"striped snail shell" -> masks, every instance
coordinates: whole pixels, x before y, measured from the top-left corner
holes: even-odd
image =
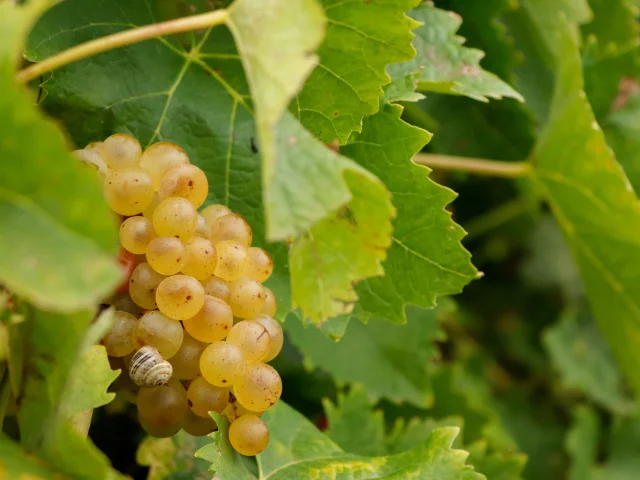
[[[145,346],[136,352],[131,359],[129,370],[130,377],[138,386],[145,387],[153,387],[167,384],[172,375],[173,371],[172,365],[168,362],[164,360],[156,348],[149,346]]]

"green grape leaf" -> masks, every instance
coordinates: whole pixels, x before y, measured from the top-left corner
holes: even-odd
[[[228,422],[216,414],[212,415],[220,427],[219,432],[212,434],[214,443],[203,448],[195,455],[212,462],[211,470],[220,478],[230,478],[241,480],[295,480],[306,478],[333,478],[337,480],[352,478],[387,478],[391,479],[410,478],[459,478],[465,480],[485,480],[484,476],[475,472],[471,466],[465,464],[467,453],[461,450],[454,450],[450,448],[459,430],[453,426],[434,430],[425,442],[406,452],[389,456],[367,457],[346,453],[301,415],[282,401],[262,416],[270,430],[269,446],[257,458],[260,474],[256,476],[249,472],[232,450],[228,440]]]
[[[638,12],[638,7],[634,5],[628,0],[589,0],[589,5],[593,12],[592,21],[582,26],[581,30],[584,37],[594,36],[603,50],[611,50],[629,44],[637,44],[640,31],[636,19]]]
[[[316,328],[304,326],[291,316],[284,326],[290,339],[304,355],[305,364],[309,367],[317,366],[330,373],[339,384],[359,382],[363,384],[370,398],[375,401],[381,398],[387,398],[397,403],[405,401],[420,406],[429,406],[433,400],[430,377],[435,367],[433,362],[439,352],[433,342],[444,339],[444,335],[438,325],[439,310],[422,310],[412,307],[407,310],[407,325],[395,325],[380,319],[372,319],[365,325],[358,321],[350,322],[343,338],[338,342],[332,341]]]
[[[0,114],[5,121],[4,138],[13,140],[0,143],[0,155],[6,160],[0,163],[0,215],[3,225],[0,241],[0,281],[15,293],[24,297],[43,308],[59,311],[75,311],[95,304],[113,289],[121,274],[114,260],[117,242],[117,230],[104,200],[96,173],[71,156],[60,131],[55,124],[41,115],[34,106],[31,98],[15,80],[15,68],[22,36],[45,6],[47,2],[31,2],[28,7],[18,7],[5,1],[0,7],[0,29],[3,33],[3,40],[0,44],[0,87],[4,93],[0,99]]]
[[[416,5],[420,0],[398,0],[391,2],[384,0],[352,1],[332,0],[321,0],[326,12],[328,25],[325,39],[319,50],[320,62],[291,106],[292,111],[306,128],[323,142],[330,143],[337,139],[341,144],[346,142],[353,131],[360,132],[363,117],[376,113],[379,107],[379,98],[383,93],[382,86],[389,83],[390,79],[385,70],[388,64],[407,61],[416,55],[411,42],[414,35],[410,31],[419,25],[404,14]]]
[[[146,437],[137,449],[136,460],[139,465],[150,467],[147,480],[181,480],[206,479],[211,477],[207,473],[210,463],[194,456],[195,452],[206,445],[210,444],[210,439],[206,437],[194,437],[182,431],[169,438],[160,438]],[[235,476],[230,478],[240,478]]]
[[[465,448],[469,451],[469,463],[474,465],[474,468],[485,475],[487,479],[496,480],[523,480],[521,475],[526,463],[527,457],[522,454],[510,452],[504,452],[488,453],[488,445],[486,441],[479,441]]]
[[[640,420],[636,417],[617,417],[614,422],[609,441],[609,455],[604,465],[595,468],[592,472],[592,480],[622,480],[635,478],[640,468],[640,458],[638,455],[638,445],[640,442]]]
[[[437,296],[457,293],[478,274],[470,261],[470,254],[459,244],[465,232],[452,219],[444,207],[456,197],[454,192],[437,184],[427,177],[429,170],[410,161],[411,157],[420,150],[429,137],[425,131],[406,123],[400,119],[401,107],[394,105],[385,105],[376,115],[364,118],[362,134],[354,134],[348,145],[341,148],[341,152],[362,165],[383,181],[392,194],[397,212],[392,239],[392,245],[383,264],[385,275],[368,279],[358,284],[356,290],[360,300],[354,314],[366,319],[372,316],[381,317],[395,323],[406,322],[405,305],[411,304],[426,308],[435,306]]]
[[[604,121],[602,127],[605,133],[607,143],[614,151],[618,160],[624,169],[627,176],[633,187],[636,192],[640,192],[640,95],[632,95],[627,100],[623,107],[608,115]]]
[[[509,85],[495,75],[481,68],[480,61],[484,55],[480,50],[464,47],[464,40],[456,35],[462,21],[460,15],[435,8],[432,2],[426,2],[410,12],[410,17],[423,24],[415,30],[416,36],[413,41],[418,56],[407,62],[390,65],[387,70],[393,80],[384,97],[389,101],[405,100],[410,99],[406,95],[414,90],[428,91],[467,96],[476,100],[487,102],[489,98],[498,99],[509,97],[524,101],[523,97]]]
[[[60,478],[55,471],[52,470],[37,459],[23,451],[18,444],[2,433],[0,436],[0,478],[5,479],[21,479],[34,478],[45,480],[55,480]]]
[[[535,165],[533,180],[549,203],[576,259],[593,313],[631,385],[640,390],[640,337],[637,324],[640,320],[639,285],[640,260],[638,256],[640,236],[640,204],[626,176],[606,144],[603,132],[596,122],[584,93],[577,43],[568,35],[559,36],[561,52],[556,91],[553,100],[548,124],[532,156]]]
[[[107,393],[107,387],[119,376],[120,372],[111,370],[105,348],[100,345],[93,345],[82,352],[76,363],[66,387],[66,398],[61,407],[61,415],[70,418],[76,413],[105,405],[111,402],[115,397],[115,393]]]
[[[565,438],[565,448],[571,459],[571,465],[569,473],[569,480],[591,480],[591,470],[597,454],[600,431],[599,419],[595,411],[586,406],[578,406],[573,411],[573,423]]]
[[[622,376],[613,358],[611,351],[590,315],[576,310],[567,310],[561,317],[559,322],[545,331],[543,337],[543,342],[553,362],[560,373],[565,386],[582,390],[587,396],[602,406],[616,413],[630,413],[634,408],[632,400],[625,396]]]

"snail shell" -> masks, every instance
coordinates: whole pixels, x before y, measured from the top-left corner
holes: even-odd
[[[136,352],[131,359],[130,363],[129,372],[130,377],[138,386],[145,387],[153,387],[167,384],[172,375],[173,371],[172,365],[168,362],[164,360],[156,348],[149,346],[145,346]]]

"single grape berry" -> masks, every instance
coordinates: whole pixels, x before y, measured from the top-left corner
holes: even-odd
[[[142,150],[138,140],[129,135],[119,133],[110,136],[103,142],[100,149],[100,154],[110,169],[115,170],[137,167],[140,161]]]
[[[160,311],[169,317],[176,320],[184,320],[193,317],[200,311],[204,304],[205,298],[204,290],[201,284],[195,278],[185,275],[174,275],[163,280],[158,286],[156,293],[156,302]]]
[[[247,248],[243,245],[231,240],[215,244],[217,259],[216,266],[214,272],[215,276],[229,282],[241,278],[246,272],[248,265],[248,255]]]
[[[150,241],[146,249],[146,259],[149,265],[157,272],[163,275],[172,275],[177,273],[185,266],[186,254],[185,247],[180,240],[174,237],[159,237]]]
[[[250,246],[252,239],[252,232],[251,228],[244,218],[234,213],[228,213],[228,214],[217,218],[209,223],[210,227],[210,238],[214,246],[223,241],[233,241],[246,247]]]
[[[220,413],[225,409],[229,402],[229,389],[215,386],[207,382],[202,376],[199,376],[191,382],[187,391],[188,404],[193,412],[202,417],[209,417],[209,412],[214,411]]]
[[[234,393],[236,398],[243,406],[252,411],[262,411],[266,410],[275,404],[278,400],[282,392],[282,382],[280,377],[276,370],[271,366],[263,363],[247,364],[243,374],[238,377],[234,383]]]
[[[214,420],[210,417],[203,417],[196,415],[191,409],[185,414],[183,425],[182,427],[185,432],[193,436],[205,436],[218,429]]]
[[[170,197],[160,201],[153,214],[152,220],[154,229],[159,236],[164,237],[174,236],[185,242],[189,240],[193,235],[197,227],[198,216],[195,207],[187,200],[183,198],[174,197]]]
[[[151,346],[157,349],[164,359],[169,359],[178,352],[183,340],[183,329],[179,322],[173,320],[156,310],[145,313],[138,321],[132,331],[132,339],[137,349],[147,345]]]
[[[147,209],[153,198],[153,186],[150,178],[147,173],[141,169],[133,168],[111,171],[105,180],[104,184],[106,201],[112,210],[121,215],[128,216],[136,215]]]
[[[164,199],[170,197],[180,197],[189,200],[195,208],[199,208],[203,204],[207,197],[208,193],[208,181],[206,176],[202,170],[194,165],[188,164],[184,164],[175,167],[169,170],[163,175],[158,188],[159,198]]]
[[[267,329],[261,324],[257,322],[249,321],[244,320],[239,322],[232,327],[226,340],[228,343],[236,345],[242,350],[247,364],[255,363],[264,359],[269,352],[271,347],[271,338]]]
[[[252,247],[248,249],[248,268],[246,274],[249,277],[259,282],[264,282],[271,276],[273,269],[273,261],[266,251],[257,247]]]
[[[173,373],[174,377],[183,380],[191,380],[197,377],[200,373],[200,356],[208,344],[199,341],[192,337],[188,332],[184,332],[181,346],[177,353],[171,357],[169,361],[173,368]]]
[[[240,348],[226,342],[214,342],[207,347],[202,354],[200,360],[200,366],[201,374],[208,383],[220,387],[228,387],[232,386],[245,370],[245,361],[244,356]]]
[[[260,282],[245,276],[230,283],[230,296],[228,302],[233,312],[234,316],[241,318],[250,318],[260,313],[263,309],[266,297],[266,293],[264,288]]]
[[[209,240],[199,235],[194,235],[187,243],[185,247],[185,263],[182,271],[184,274],[192,276],[199,280],[204,280],[212,276],[217,262],[217,258],[215,249]]]
[[[272,290],[267,287],[264,287],[265,293],[265,302],[261,313],[265,314],[271,317],[275,317],[277,310],[277,301],[275,296]]]
[[[210,227],[216,219],[228,214],[232,211],[227,207],[223,205],[217,204],[213,204],[204,208],[201,212],[207,223]]]
[[[228,302],[231,292],[228,282],[214,276],[213,276],[208,279],[201,282],[203,286],[206,294],[211,296],[216,297],[226,302]]]
[[[120,226],[119,234],[121,243],[124,248],[130,252],[136,254],[144,254],[150,241],[156,237],[151,221],[141,216],[134,216],[124,220]]]
[[[223,339],[227,336],[233,325],[233,317],[231,309],[224,301],[206,294],[203,306],[199,312],[193,317],[183,320],[183,324],[186,331],[197,340],[210,343],[218,341]]]
[[[269,432],[267,427],[263,420],[256,415],[247,414],[239,417],[232,423],[229,429],[229,440],[234,449],[239,453],[246,456],[255,456],[262,452],[267,446],[269,439]]]
[[[147,171],[152,179],[154,187],[157,191],[161,180],[165,173],[171,169],[180,165],[189,164],[190,162],[188,157],[184,150],[177,145],[169,142],[161,142],[151,145],[143,154],[140,161],[140,167]]]
[[[129,293],[133,301],[139,306],[144,309],[151,310],[157,308],[156,301],[156,292],[158,285],[167,277],[155,271],[147,262],[140,264],[136,267],[131,275],[129,282]]]
[[[116,311],[114,314],[114,322],[112,328],[103,338],[101,343],[104,345],[108,355],[115,357],[122,357],[129,354],[134,350],[135,346],[132,339],[132,332],[137,322],[137,318],[131,314],[123,311]]]
[[[181,425],[185,416],[189,409],[187,399],[186,391],[180,382],[172,381],[169,384],[156,387],[141,387],[137,397],[137,406],[139,414],[145,420],[151,424],[159,426],[172,426],[178,423]]]
[[[282,349],[284,341],[284,334],[281,325],[272,317],[264,314],[260,314],[252,319],[254,321],[265,327],[269,333],[271,340],[271,345],[269,351],[262,361],[266,363],[274,359],[279,354]]]

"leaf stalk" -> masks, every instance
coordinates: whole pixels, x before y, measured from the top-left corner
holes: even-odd
[[[461,171],[480,175],[507,178],[519,178],[529,176],[532,170],[532,165],[528,162],[506,162],[483,159],[451,156],[423,153],[419,153],[413,157],[413,161],[417,164],[436,169]]]

